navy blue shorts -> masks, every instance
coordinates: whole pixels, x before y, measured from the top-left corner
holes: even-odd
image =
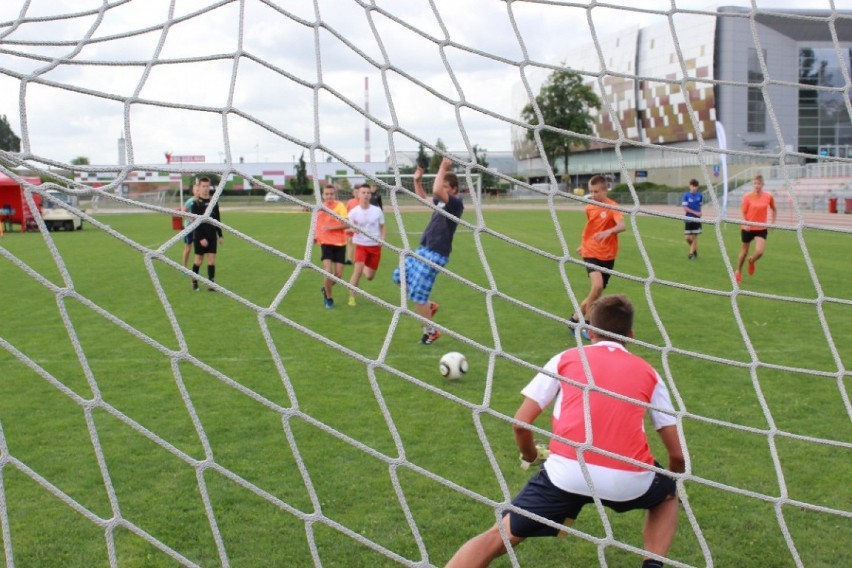
[[[702,233],[702,227],[700,222],[693,221],[685,222],[685,226],[684,233],[687,235],[696,235]]]
[[[346,249],[346,245],[339,245],[321,244],[321,260],[329,259],[333,263],[341,264],[345,263]]]
[[[741,230],[741,237],[742,243],[751,243],[754,238],[761,238],[766,240],[768,236],[768,230],[755,231]]]
[[[512,503],[517,507],[559,524],[565,524],[568,519],[575,520],[584,506],[593,502],[593,497],[567,492],[555,486],[550,480],[544,467],[541,467],[514,499]],[[667,498],[676,494],[676,485],[674,479],[658,472],[646,493],[635,499],[621,502],[615,501],[601,500],[602,504],[619,513],[639,509],[650,509],[661,503]],[[535,537],[558,536],[559,530],[517,513],[504,510],[503,515],[510,514],[510,527],[512,534],[518,537]]]
[[[615,260],[602,260],[584,256],[583,261],[593,266],[586,266],[587,273],[600,272],[603,279],[603,287],[606,288],[611,275],[610,273],[599,270],[598,267],[605,268],[611,270],[614,268]]]
[[[191,231],[190,233],[189,233],[183,237],[183,242],[187,245],[191,245],[193,242],[193,235]]]

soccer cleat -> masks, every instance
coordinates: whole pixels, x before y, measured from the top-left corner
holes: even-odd
[[[325,301],[325,308],[328,309],[333,309],[334,307],[334,302],[333,298],[327,298]]]
[[[742,280],[742,276],[740,271],[735,271],[734,275],[735,279],[738,284],[741,283]]]
[[[698,253],[697,248],[693,254],[693,257],[696,258],[698,258]]]
[[[591,341],[590,335],[588,330],[584,327],[581,331],[581,338],[587,341]]]
[[[433,318],[439,308],[439,304],[435,302],[430,302],[430,318]]]
[[[750,276],[754,275],[755,271],[755,264],[751,259],[748,263],[748,273]]]
[[[421,339],[421,343],[426,345],[430,345],[436,341],[441,337],[441,333],[439,329],[435,329],[431,332],[424,333]]]
[[[353,307],[356,306],[356,301],[354,296],[350,296],[348,301],[348,305]]]
[[[193,280],[192,286],[192,290],[194,291],[198,291],[199,290],[198,283],[196,280]]]
[[[688,255],[688,259],[691,260],[695,258],[697,256],[693,253],[691,253]]]
[[[321,287],[321,291],[323,299],[323,303],[326,308],[328,308],[328,303],[329,299],[326,292],[324,287]]]

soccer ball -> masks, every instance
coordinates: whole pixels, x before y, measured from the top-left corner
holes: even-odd
[[[441,357],[439,367],[441,375],[450,380],[459,380],[468,370],[468,363],[466,357],[462,354],[458,352],[448,352]]]

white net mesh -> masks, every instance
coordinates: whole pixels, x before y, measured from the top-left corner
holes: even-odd
[[[528,476],[519,470],[510,425],[522,387],[543,362],[570,342],[565,325],[589,286],[575,250],[582,226],[579,197],[566,190],[590,173],[611,172],[630,187],[619,195],[629,227],[610,290],[630,294],[643,327],[630,347],[657,366],[672,392],[687,448],[687,471],[678,481],[685,506],[669,565],[847,565],[852,516],[848,474],[852,409],[848,392],[852,303],[848,287],[849,218],[824,210],[852,208],[847,129],[852,112],[847,13],[835,2],[813,7],[825,12],[784,15],[790,35],[819,27],[818,45],[840,61],[831,79],[806,85],[781,73],[757,31],[766,8],[753,4],[730,17],[747,24],[742,61],[754,56],[747,80],[703,75],[692,32],[716,25],[716,10],[697,10],[687,3],[497,2],[486,6],[461,3],[198,1],[41,2],[30,0],[0,5],[0,108],[20,129],[20,152],[0,151],[0,172],[23,187],[15,208],[34,212],[18,226],[41,229],[40,234],[6,234],[0,245],[4,314],[0,320],[0,512],[5,565],[218,565],[429,566],[444,564],[462,542],[490,525]],[[509,184],[515,172],[482,169],[472,134],[498,130],[532,161],[542,145],[518,116],[549,73],[586,40],[594,46],[578,67],[604,97],[590,152],[573,159],[567,182],[544,161],[541,184],[512,186],[525,199],[493,203],[471,190],[450,265],[438,277],[442,341],[431,349],[414,344],[422,322],[389,280],[391,270],[415,249],[430,208],[414,199],[396,152],[422,145],[432,153],[441,137],[453,147],[466,188],[481,188],[484,174]],[[323,311],[315,288],[324,275],[312,239],[322,179],[377,178],[376,169],[352,159],[363,150],[341,132],[365,121],[387,151],[385,220],[399,230],[387,241],[380,276],[356,290],[357,308],[344,313],[348,281],[336,279],[338,308]],[[284,196],[280,205],[217,193],[225,238],[215,282],[200,276],[216,293],[188,297],[190,271],[178,262],[183,237],[207,217],[177,214],[176,189],[202,173]],[[597,502],[569,532],[571,542],[534,543],[509,554],[511,565],[636,565],[643,555],[638,516],[611,516]],[[781,210],[754,285],[735,286],[739,192],[755,172],[764,174]],[[637,172],[655,168],[708,186],[701,262],[685,266],[681,211],[636,190]],[[792,111],[774,95],[791,91],[836,126],[836,143],[807,144],[784,137]],[[672,31],[659,46],[649,37],[635,43],[666,55],[644,68],[602,31],[634,17]],[[733,120],[752,126],[763,107],[768,135],[743,134],[744,144],[720,152],[712,96],[722,109],[728,96],[751,101]],[[79,206],[51,201],[84,219],[85,231],[53,235],[38,210],[52,188],[80,198]],[[282,172],[253,170],[243,159],[253,153],[258,162],[306,157],[308,192],[287,191]],[[438,357],[446,350],[465,351],[473,369],[463,381],[448,384],[437,374]],[[221,155],[217,164],[162,163],[162,152],[178,146]],[[166,179],[159,190],[127,192],[141,173]],[[117,165],[101,141],[115,132],[124,140]],[[723,212],[722,155],[731,169],[731,198]],[[373,76],[373,105],[360,102],[363,76]],[[636,109],[643,110],[644,135],[624,125]],[[544,21],[560,22],[549,41],[536,41]],[[619,87],[622,80],[641,82],[644,101]],[[104,166],[70,165],[72,155],[89,156]],[[344,174],[323,170],[327,157],[343,165]],[[559,41],[568,28],[577,34],[565,51]],[[521,104],[506,95],[516,85]]]

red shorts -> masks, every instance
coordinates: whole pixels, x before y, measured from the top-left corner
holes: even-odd
[[[356,245],[353,259],[355,263],[362,263],[367,267],[377,271],[381,258],[382,246],[372,246]]]

